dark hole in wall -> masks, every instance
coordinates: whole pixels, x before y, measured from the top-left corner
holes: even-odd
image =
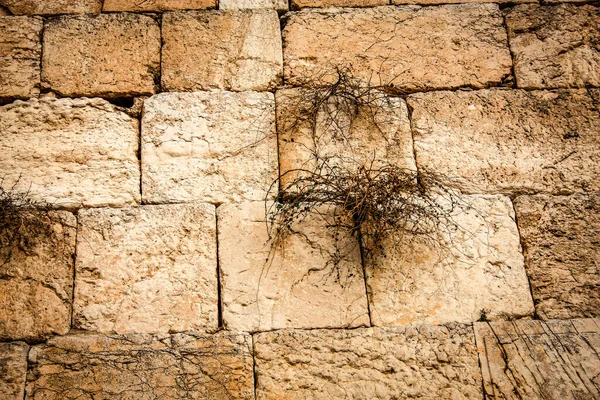
[[[108,101],[112,104],[119,107],[130,108],[134,106],[135,97],[121,97],[119,98],[108,98],[107,101]]]

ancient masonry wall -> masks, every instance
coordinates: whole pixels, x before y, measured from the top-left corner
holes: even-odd
[[[13,253],[0,267],[0,399],[288,399],[514,398],[600,399],[600,9],[597,3],[523,0],[505,3],[429,0],[291,0],[153,0],[0,0],[0,183],[5,190],[27,192],[31,198],[51,202],[63,223],[54,226],[63,239]],[[333,272],[327,251],[332,235],[320,221],[307,219],[271,258],[265,225],[264,198],[270,183],[302,158],[301,139],[292,142],[281,130],[281,96],[342,65],[356,77],[396,88],[387,157],[401,166],[451,177],[445,184],[460,192],[472,209],[457,217],[467,231],[453,237],[455,255],[440,263],[436,247],[417,241],[362,259],[355,236],[338,238],[356,249]],[[359,149],[385,148],[366,133],[358,139]]]

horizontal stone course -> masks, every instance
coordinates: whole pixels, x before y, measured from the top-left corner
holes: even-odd
[[[216,8],[218,3],[217,0],[145,0],[141,1],[123,0],[104,0],[103,11],[108,12],[120,12],[124,11],[145,12],[159,12],[171,10],[191,10],[212,8]]]
[[[274,9],[279,12],[283,12],[288,11],[288,0],[219,0],[219,10],[233,10],[256,9]]]
[[[23,400],[25,391],[25,387],[27,368],[27,356],[29,348],[25,343],[19,342],[14,342],[10,343],[0,343],[0,397],[4,400]]]
[[[309,7],[320,8],[343,7],[365,7],[384,6],[390,3],[386,0],[291,0],[291,9],[296,10]]]
[[[0,0],[0,6],[7,7],[14,15],[35,15],[72,14],[96,14],[100,12],[102,7],[102,0]]]

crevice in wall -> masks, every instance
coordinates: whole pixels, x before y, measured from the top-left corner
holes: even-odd
[[[38,82],[39,96],[37,97],[41,97],[45,93],[49,91],[49,88],[44,88],[43,83],[43,71],[44,45],[44,34],[46,26],[47,20],[46,18],[43,18],[42,24],[42,28],[40,32],[39,38],[40,42],[40,47],[39,70],[39,84]]]
[[[252,361],[253,383],[253,389],[254,399],[256,400],[257,398],[257,388],[258,380],[256,370],[256,361],[255,340],[255,334],[251,334],[252,342]]]
[[[218,329],[221,330],[225,329],[223,321],[223,304],[222,300],[221,277],[220,259],[219,244],[219,230],[218,226],[219,224],[217,211],[218,207],[217,205],[215,208],[215,231],[216,253],[216,263],[217,285],[217,311],[218,325]]]
[[[143,105],[142,110],[139,115],[137,119],[138,119],[138,147],[136,156],[138,160],[139,176],[139,185],[140,205],[146,204],[144,200],[143,193],[143,184],[142,153],[142,125]]]
[[[506,13],[501,10],[511,7],[515,4],[510,3],[506,3],[503,8],[503,4],[500,4],[500,9],[502,13],[502,17],[503,21],[502,25],[505,30],[506,34],[506,41],[507,45],[511,58],[511,68],[510,75],[503,77],[503,82],[505,82],[507,87],[513,88],[517,88],[517,81],[515,71],[515,55],[512,49],[511,44],[509,33],[508,25],[506,19]]]
[[[367,275],[367,269],[365,257],[365,252],[363,247],[363,243],[362,236],[359,229],[357,239],[359,243],[359,248],[361,259],[361,264],[363,272],[363,277],[365,293],[367,304],[367,309],[369,320],[369,327],[373,327],[371,309],[371,301],[369,292],[368,288]]]
[[[72,274],[72,289],[70,317],[70,330],[74,329],[74,315],[75,293],[76,276],[77,272],[76,270],[77,252],[77,245],[79,238],[79,217],[78,210],[75,214],[75,247],[73,251],[72,260],[73,271]]]
[[[158,71],[155,73],[154,78],[155,85],[157,90],[156,93],[160,93],[163,92],[162,84],[163,60],[163,50],[164,46],[163,31],[163,23],[164,13],[160,13],[162,14],[158,14],[156,19],[159,25],[160,35],[159,61]]]
[[[4,15],[7,16],[12,16],[13,14],[8,7],[0,6],[0,16]]]

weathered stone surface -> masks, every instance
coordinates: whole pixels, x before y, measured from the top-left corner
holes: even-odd
[[[145,102],[142,124],[142,180],[144,201],[150,203],[180,202],[196,200],[215,203],[234,201],[263,199],[270,185],[277,176],[277,145],[276,141],[274,99],[272,94],[251,92],[239,93],[213,91],[193,93],[165,93],[154,96]]]
[[[164,44],[162,52],[162,81],[163,91],[189,91],[206,90],[215,88],[238,91],[255,90],[269,90],[281,83],[282,65],[281,38],[278,14],[273,10],[247,10],[243,11],[172,12],[163,14],[162,35]]]
[[[370,81],[372,85],[393,84],[397,91],[415,91],[465,86],[480,87],[501,83],[505,76],[509,75],[512,64],[501,14],[497,5],[485,4],[465,4],[434,7],[382,7],[363,9],[309,10],[291,14],[283,31],[284,47],[284,75],[287,83],[298,84],[315,79],[322,79],[322,75],[340,66],[350,67],[356,77]]]
[[[73,322],[76,328],[109,333],[146,333],[215,330],[218,326],[218,309],[216,226],[214,206],[205,204],[146,206],[122,209],[94,209],[80,211],[77,253],[74,310]]]
[[[76,220],[73,214],[63,211],[51,212],[46,222],[50,229],[43,238],[27,237],[28,245],[2,249],[0,256],[0,340],[16,340],[39,341],[54,334],[64,334],[70,330],[73,287],[73,258],[75,251]]]
[[[274,9],[280,12],[288,11],[288,0],[220,0],[219,3],[219,10],[232,10],[255,9]]]
[[[18,98],[27,98],[39,95],[40,73],[41,45],[40,37],[43,26],[43,19],[35,17],[8,17],[0,17],[0,103]]]
[[[575,319],[571,320],[536,321],[524,320],[509,322],[476,323],[474,327],[484,384],[485,398],[494,399],[548,399],[591,400],[600,398],[600,319]]]
[[[253,331],[286,328],[354,327],[369,325],[369,319],[363,273],[357,240],[348,234],[338,233],[337,246],[344,253],[337,265],[334,261],[336,246],[335,232],[327,228],[323,220],[315,216],[311,216],[291,228],[295,231],[281,242],[272,246],[268,239],[264,201],[234,205],[229,204],[218,207],[219,263],[221,273],[223,320],[229,330]]]
[[[337,399],[400,399],[409,398],[432,399],[481,399],[481,375],[478,366],[473,332],[471,326],[454,325],[396,328],[373,328],[350,330],[320,330],[300,331],[288,330],[258,334],[255,338],[255,352],[257,383],[257,399],[302,398]]]
[[[521,238],[524,247],[525,261],[535,303],[537,315],[543,319],[557,318],[600,317],[600,226],[600,192],[591,195],[555,196],[538,195],[534,196],[521,196],[516,199],[515,205]]]
[[[387,0],[291,0],[291,6],[292,10],[296,10],[309,7],[321,8],[342,7],[367,7],[382,6],[390,4]]]
[[[12,15],[10,11],[6,8],[2,6],[0,6],[0,16],[8,16]]]
[[[141,1],[123,0],[104,0],[103,11],[113,12],[116,11],[152,11],[159,12],[171,10],[189,10],[213,8],[217,8],[217,0],[145,0]]]
[[[14,189],[27,192],[33,199],[46,200],[56,207],[70,208],[97,206],[116,206],[139,203],[139,168],[137,156],[138,144],[138,121],[116,111],[112,105],[101,99],[33,99],[26,102],[18,101],[0,108],[0,169],[3,173],[2,188],[11,188],[18,182]]]
[[[597,178],[600,173],[600,164],[596,161],[600,155],[600,116],[590,97],[585,90],[538,91],[500,90],[492,90],[470,92],[441,92],[412,95],[407,101],[412,111],[412,122],[417,164],[422,171],[445,176],[448,184],[469,193],[500,193],[513,194],[542,192],[565,193],[599,190],[600,182]]]
[[[66,14],[78,14],[82,13],[91,14],[95,14],[100,13],[102,6],[102,0],[0,0],[0,5],[8,8],[14,15],[37,15]]]
[[[220,333],[215,335],[181,334],[108,336],[92,335],[79,335],[53,338],[45,345],[32,348],[29,357],[31,369],[28,375],[27,399],[63,399],[67,400],[84,398],[119,399],[226,399],[253,399],[252,340],[250,336],[230,333]]]
[[[160,58],[161,36],[159,23],[149,16],[123,13],[97,15],[95,16],[68,16],[49,20],[45,26],[43,42],[44,49],[42,61],[42,84],[47,88],[61,95],[74,97],[81,96],[124,97],[152,94],[156,92],[160,70]]]
[[[406,234],[386,239],[382,244],[383,251],[367,252],[366,266],[372,324],[378,326],[391,326],[426,323],[437,324],[452,322],[468,323],[478,320],[484,312],[488,318],[516,317],[530,315],[534,311],[519,241],[519,236],[510,199],[502,196],[464,196],[455,200],[458,204],[454,211],[451,223],[442,222],[438,228],[440,232],[426,237]],[[439,199],[440,206],[447,207],[447,199]]]
[[[0,397],[4,400],[21,400],[24,398],[27,367],[27,359],[28,347],[25,343],[16,342],[12,343],[0,343]]]
[[[534,0],[518,0],[514,1],[508,0],[392,0],[392,4],[397,5],[407,5],[411,4],[428,5],[448,4],[471,3],[471,2],[476,3],[509,3],[513,4],[526,3],[534,3],[538,1]]]
[[[589,5],[578,6],[571,4],[552,6],[541,6],[537,5],[522,5],[507,9],[506,18],[511,49],[514,56],[514,67],[518,88],[548,88],[600,86],[600,10],[596,7]]]

